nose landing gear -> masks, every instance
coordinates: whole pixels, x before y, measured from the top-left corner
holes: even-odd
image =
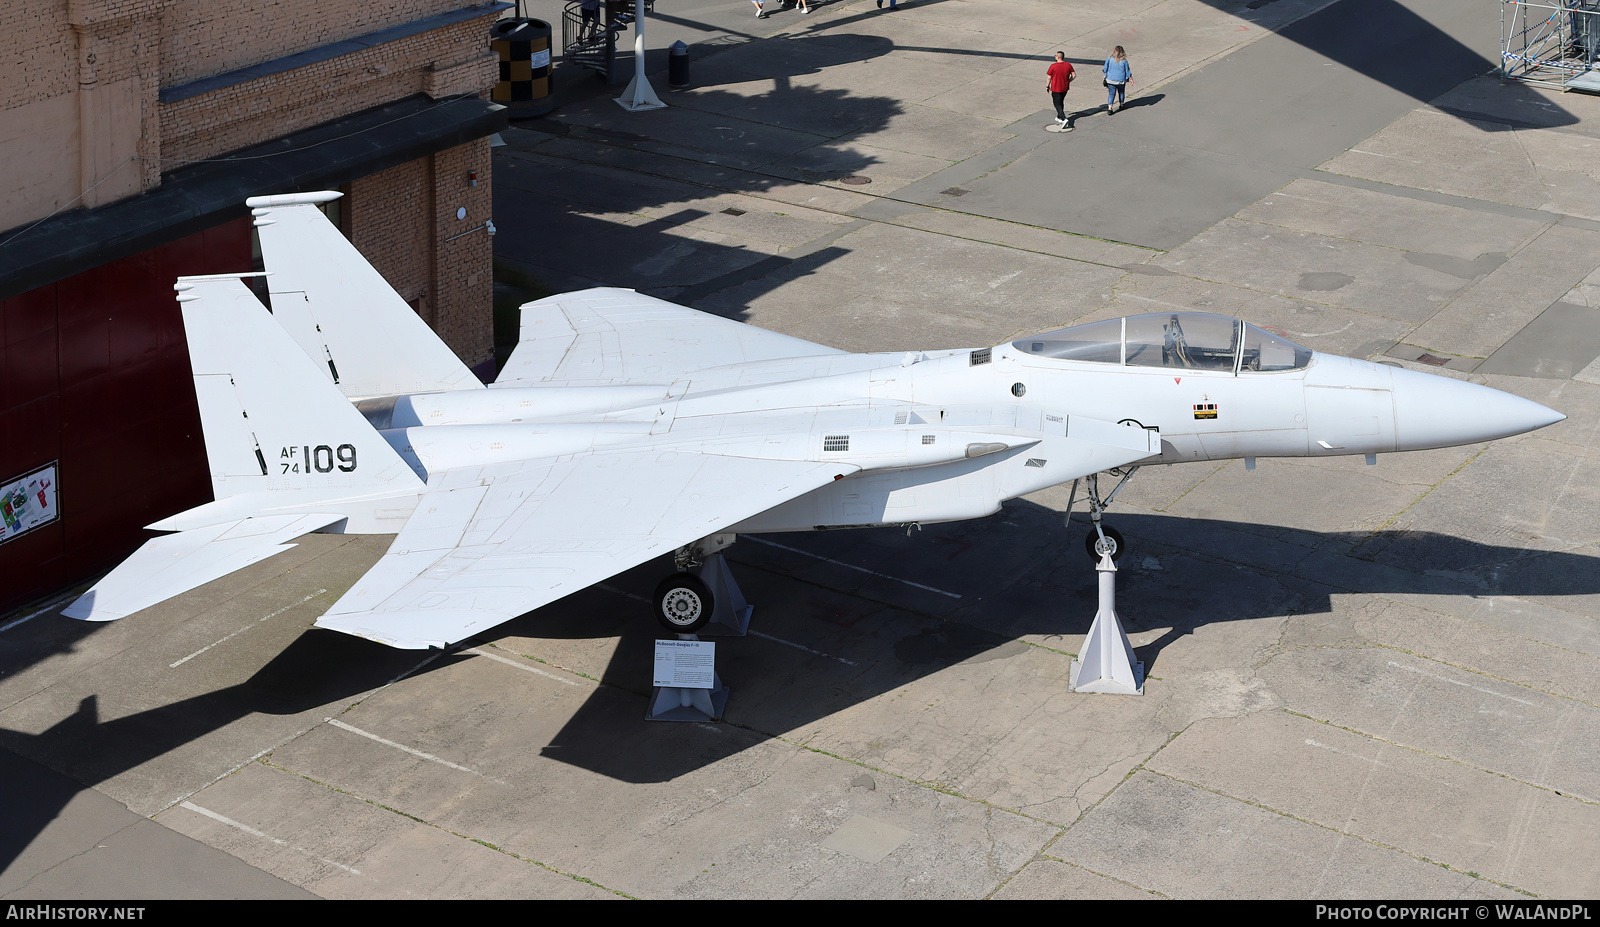
[[[1116,495],[1128,482],[1138,470],[1139,466],[1133,466],[1124,471],[1114,469],[1107,472],[1114,476],[1120,476],[1120,480],[1110,493],[1102,499],[1098,490],[1098,474],[1092,474],[1085,478],[1092,528],[1085,540],[1086,551],[1092,562],[1099,564],[1102,554],[1109,554],[1114,561],[1119,561],[1127,546],[1119,531],[1103,524],[1103,512],[1111,503]],[[1071,515],[1077,492],[1078,481],[1074,481],[1067,509],[1066,520],[1070,527]]]
[[[1133,466],[1124,473],[1112,469],[1111,474],[1121,476],[1121,480],[1103,500],[1098,493],[1098,473],[1087,477],[1088,498],[1093,529],[1086,539],[1087,552],[1096,563],[1098,593],[1098,609],[1079,656],[1071,664],[1069,686],[1074,692],[1143,695],[1144,665],[1137,660],[1115,610],[1116,561],[1126,548],[1121,533],[1102,523],[1103,510],[1138,468]],[[1077,488],[1075,481],[1066,516],[1069,525]]]

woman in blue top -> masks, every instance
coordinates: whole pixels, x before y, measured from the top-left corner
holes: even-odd
[[[1121,45],[1115,47],[1103,66],[1104,83],[1108,90],[1108,98],[1107,109],[1108,113],[1115,113],[1124,103],[1126,85],[1131,78],[1131,68],[1123,48]]]

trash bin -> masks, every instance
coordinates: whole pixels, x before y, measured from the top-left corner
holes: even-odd
[[[669,83],[673,86],[686,86],[689,81],[689,67],[688,48],[685,43],[680,40],[673,43],[669,49]]]
[[[499,58],[499,78],[492,93],[493,101],[508,108],[512,119],[531,118],[549,113],[555,106],[551,76],[551,26],[542,20],[525,18],[508,18],[496,22],[491,28],[491,46]]]

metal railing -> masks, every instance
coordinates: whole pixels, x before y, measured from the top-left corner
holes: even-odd
[[[634,21],[635,7],[633,0],[603,0],[598,15],[591,25],[583,22],[580,0],[571,0],[562,11],[562,48],[563,60],[598,71],[610,83],[615,75],[617,35],[628,28]],[[646,0],[644,7],[647,14],[654,11],[654,0]]]
[[[1600,0],[1502,0],[1502,22],[1501,77],[1573,89],[1600,92],[1600,72],[1595,71],[1600,62]]]

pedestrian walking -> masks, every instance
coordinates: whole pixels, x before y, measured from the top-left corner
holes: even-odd
[[[581,15],[580,36],[586,40],[599,30],[599,14],[600,0],[582,0],[580,5]]]
[[[1064,51],[1056,51],[1055,60],[1047,69],[1047,88],[1051,95],[1059,127],[1063,131],[1070,131],[1069,118],[1064,108],[1064,101],[1074,75],[1073,65],[1065,60]]]
[[[765,18],[766,14],[762,0],[751,0],[756,9],[756,16],[758,19]]]
[[[1119,45],[1115,47],[1103,66],[1104,78],[1103,82],[1108,92],[1107,113],[1112,114],[1125,105],[1125,89],[1131,77],[1131,68],[1123,47]]]
[[[812,11],[807,0],[797,0],[797,5],[803,14],[808,14]]]

